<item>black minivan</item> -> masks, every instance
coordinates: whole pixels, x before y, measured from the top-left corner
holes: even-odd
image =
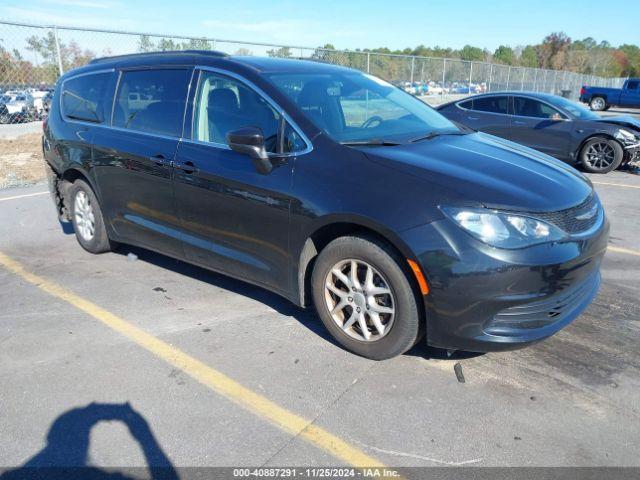
[[[106,252],[119,243],[136,245],[262,286],[303,307],[313,305],[330,333],[347,349],[369,358],[382,359],[402,354],[425,336],[429,345],[453,350],[486,351],[518,348],[548,337],[575,319],[595,296],[600,282],[599,265],[606,249],[609,227],[599,200],[589,180],[573,168],[534,150],[456,125],[419,100],[378,78],[356,70],[311,61],[233,56],[215,52],[185,51],[130,55],[100,59],[64,75],[57,84],[50,115],[44,127],[43,147],[50,174],[50,186],[60,216],[72,221],[79,244],[91,253]]]

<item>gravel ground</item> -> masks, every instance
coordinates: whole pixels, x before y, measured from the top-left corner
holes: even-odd
[[[42,121],[37,121],[33,122],[12,124],[0,124],[0,139],[15,139],[22,136],[37,133],[39,134],[42,130]]]
[[[11,139],[0,139],[0,189],[11,187],[22,186],[38,183],[45,180],[45,172],[42,155],[41,144],[41,135],[37,132]]]

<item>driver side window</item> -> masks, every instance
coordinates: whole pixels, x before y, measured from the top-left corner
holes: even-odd
[[[230,132],[248,126],[259,127],[263,133],[267,152],[276,153],[278,146],[278,136],[280,121],[280,116],[265,99],[253,90],[236,80],[215,73],[202,71],[201,73],[195,106],[193,132],[193,138],[199,141],[227,145],[226,135]]]
[[[514,99],[514,110],[516,116],[521,116],[548,119],[553,119],[558,120],[567,118],[557,110],[546,104],[530,98],[516,96]]]

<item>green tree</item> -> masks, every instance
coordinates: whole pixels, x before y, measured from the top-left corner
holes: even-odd
[[[597,42],[591,37],[588,37],[582,40],[578,40],[574,41],[572,47],[575,49],[582,49],[587,50],[595,48],[597,46]]]
[[[154,43],[153,43],[148,35],[141,35],[138,40],[138,46],[137,48],[138,52],[149,52],[157,50],[157,49]]]
[[[628,44],[624,44],[619,47],[620,51],[626,55],[628,61],[628,65],[627,70],[622,72],[622,76],[640,76],[640,46]]]
[[[417,56],[429,57],[433,56],[433,50],[421,44],[422,45],[418,45],[415,49],[414,48],[411,54]]]
[[[520,58],[520,64],[525,67],[537,68],[539,65],[537,53],[535,46],[528,45],[523,48]]]
[[[496,50],[493,55],[494,59],[502,63],[509,65],[513,65],[515,58],[514,52],[512,48],[508,46],[500,45]]]
[[[208,51],[213,50],[212,45],[210,41],[204,38],[197,39],[190,39],[189,41],[182,44],[182,49],[187,50],[201,50]]]
[[[49,31],[46,35],[40,37],[36,36],[31,36],[26,39],[26,49],[37,54],[42,58],[41,73],[47,79],[41,80],[50,83],[55,81],[59,72],[58,63],[58,47],[59,49],[60,58],[64,71],[84,65],[96,57],[96,54],[90,50],[81,48],[78,43],[72,40],[67,45],[60,39],[57,45],[53,31]]]
[[[161,38],[163,39],[160,39],[157,45],[157,50],[164,51],[172,51],[179,50],[181,49],[181,45],[180,45],[172,40],[174,39]]]
[[[460,57],[462,60],[473,61],[481,61],[485,59],[484,51],[480,48],[469,45],[465,45],[460,51]]]
[[[332,55],[335,50],[335,48],[333,44],[328,43],[321,47],[315,49],[311,56],[312,59],[324,61],[330,61]]]
[[[26,49],[38,54],[42,58],[45,63],[53,64],[57,64],[58,59],[57,54],[57,50],[54,32],[50,30],[45,36],[39,37],[34,35],[27,38],[26,41]],[[64,44],[61,40],[59,44],[62,53],[66,48]]]
[[[282,48],[272,49],[267,51],[268,56],[272,57],[289,58],[292,56],[291,52],[289,47],[280,47]]]

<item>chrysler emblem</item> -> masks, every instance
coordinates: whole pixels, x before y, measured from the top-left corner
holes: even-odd
[[[599,205],[595,204],[586,212],[576,216],[576,220],[587,220],[592,218],[596,215],[598,207],[598,206]]]

